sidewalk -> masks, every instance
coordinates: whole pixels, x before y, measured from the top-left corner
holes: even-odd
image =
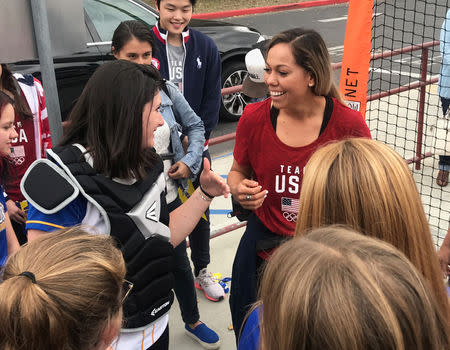
[[[234,334],[233,330],[227,329],[231,324],[231,316],[229,308],[229,294],[226,294],[225,300],[215,303],[206,299],[201,291],[197,291],[198,302],[201,320],[218,333],[221,340],[221,349],[229,350],[236,349]],[[232,264],[237,247],[245,228],[241,228],[216,238],[210,240],[211,262],[207,269],[213,273],[221,273],[223,277],[231,277]],[[184,326],[176,299],[170,311],[169,323],[170,335],[170,350],[198,350],[203,349],[199,344],[185,334]],[[221,228],[239,222],[236,218],[228,219],[226,215],[231,209],[231,201],[222,197],[213,200],[211,207],[211,232],[213,233]],[[212,159],[212,165],[214,170],[226,178],[232,163],[233,158],[231,154],[226,154]],[[191,251],[188,248],[188,257]]]

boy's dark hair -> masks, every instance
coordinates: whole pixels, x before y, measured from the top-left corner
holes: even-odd
[[[121,22],[114,32],[112,39],[112,45],[111,43],[113,53],[118,53],[122,48],[125,45],[134,37],[139,41],[145,42],[149,43],[152,48],[153,56],[154,56],[156,48],[153,36],[150,28],[144,23],[140,21],[136,20],[130,20]]]
[[[192,7],[194,7],[197,1],[198,0],[190,0],[190,2],[192,5]],[[158,10],[159,8],[160,10],[160,6],[161,0],[156,0]]]
[[[161,79],[158,71],[152,65],[140,65],[124,60],[119,60],[107,63],[99,67],[89,80],[69,117],[69,123],[61,145],[78,143],[86,147],[93,158],[93,166],[96,171],[110,177],[142,179],[145,175],[145,168],[151,167],[158,157],[153,149],[142,149],[142,136],[143,132],[142,115],[145,103],[151,102],[160,89]]]

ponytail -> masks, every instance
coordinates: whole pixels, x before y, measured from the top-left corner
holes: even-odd
[[[70,229],[48,234],[24,246],[14,255],[9,258],[4,271],[4,281],[0,286],[0,349],[5,350],[31,349],[36,350],[56,349],[61,350],[87,350],[99,341],[102,332],[112,319],[117,316],[121,306],[121,295],[125,272],[125,267],[121,252],[117,249],[109,236],[89,235],[79,227]]]

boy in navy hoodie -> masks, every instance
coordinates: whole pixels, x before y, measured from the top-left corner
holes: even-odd
[[[155,0],[160,17],[158,22],[153,29],[157,49],[153,54],[153,63],[159,70],[162,77],[177,85],[192,108],[203,121],[205,129],[205,143],[203,156],[210,159],[208,144],[211,133],[218,123],[221,98],[221,61],[217,47],[212,39],[200,32],[188,27],[196,0]],[[195,339],[208,349],[214,349],[219,347],[219,338],[216,333],[200,322],[193,279],[188,258],[185,251],[185,245],[180,244],[176,249],[178,274],[175,288],[187,334]],[[209,247],[210,232],[209,219],[209,210],[206,214],[207,221],[202,218],[190,236],[191,258],[194,264],[195,280],[195,287],[202,290],[207,298],[213,301],[218,301],[224,298],[223,288],[215,281],[207,270],[207,266],[210,262]],[[195,182],[194,187],[199,185]]]

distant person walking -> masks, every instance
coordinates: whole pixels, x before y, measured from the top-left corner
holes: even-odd
[[[440,97],[444,118],[450,105],[450,8],[447,12],[446,17],[442,25],[440,36],[440,50],[442,58],[442,63],[438,87],[438,92]],[[436,181],[438,185],[444,187],[448,185],[450,166],[450,154],[439,155],[439,170]],[[447,146],[445,152],[449,151]],[[447,140],[448,138],[448,132],[447,134]]]

